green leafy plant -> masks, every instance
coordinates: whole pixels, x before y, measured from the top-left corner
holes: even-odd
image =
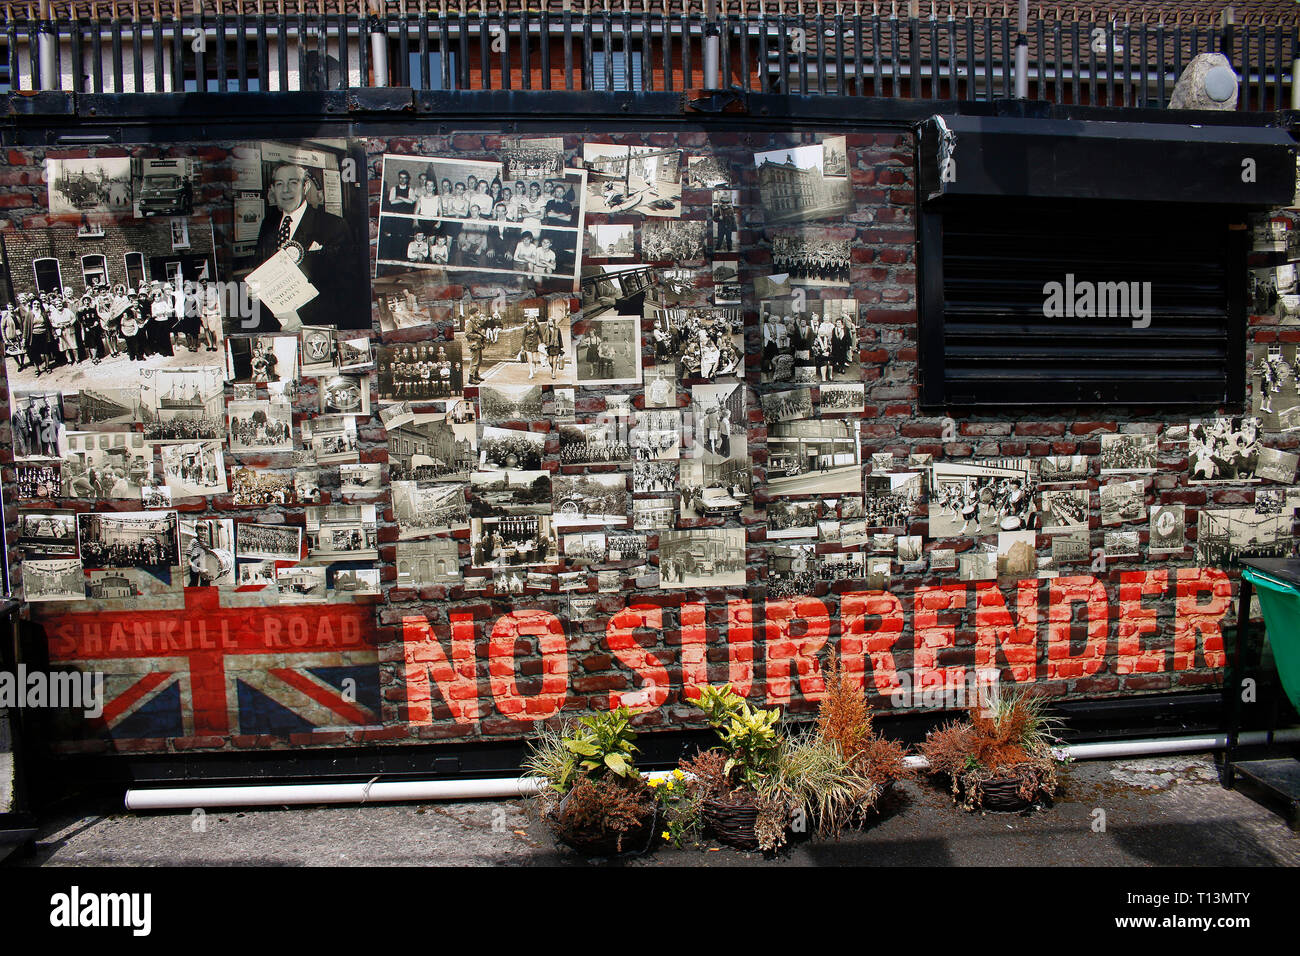
[[[633,755],[639,750],[632,742],[638,736],[631,729],[632,711],[623,706],[613,710],[581,718],[573,732],[563,738],[563,745],[575,758],[580,769],[592,777],[598,777],[607,771],[621,777],[627,778],[636,774]]]
[[[694,704],[703,711],[716,732],[728,756],[724,769],[726,777],[736,779],[740,785],[757,790],[764,777],[772,771],[781,739],[778,724],[781,714],[779,708],[757,709],[731,690],[729,684],[718,687],[706,687]]]
[[[539,780],[544,786],[558,793],[566,793],[578,769],[577,760],[565,744],[567,726],[553,727],[539,724],[529,742],[529,752],[522,764],[526,777]]]
[[[767,801],[784,805],[811,817],[820,836],[836,836],[863,810],[873,805],[880,793],[880,786],[860,772],[834,741],[826,739],[815,730],[806,730],[795,734],[785,736],[778,749],[773,770],[761,783],[760,794]]]
[[[671,845],[680,847],[687,842],[695,840],[699,835],[701,828],[699,804],[703,796],[703,786],[699,780],[686,774],[680,767],[670,774],[660,778],[651,778],[647,782],[653,791],[658,808],[661,829],[660,838]]]

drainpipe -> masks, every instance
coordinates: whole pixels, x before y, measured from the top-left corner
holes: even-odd
[[[126,791],[125,808],[134,811],[254,806],[373,803],[380,802],[523,798],[537,793],[538,785],[534,779],[510,777],[491,779],[380,782],[377,778],[367,783],[175,788]],[[1186,753],[1225,749],[1227,734],[1209,735],[1067,745],[1057,749],[1057,754],[1075,759],[1105,759],[1168,753]],[[1262,731],[1242,732],[1237,740],[1240,746],[1300,742],[1300,727],[1270,733]],[[928,765],[922,756],[910,756],[904,759],[908,766],[924,770]],[[647,778],[665,778],[671,771],[657,771],[645,774]]]
[[[716,0],[706,0],[704,16],[704,36],[703,81],[707,90],[716,90],[720,88],[720,32],[717,22],[717,9]]]
[[[38,40],[39,70],[39,88],[43,90],[56,90],[60,88],[60,82],[57,70],[57,40],[51,14],[49,0],[41,0],[39,11]]]
[[[1027,43],[1028,15],[1028,0],[1019,0],[1018,6],[1017,29],[1017,35],[1015,43],[1015,98],[1024,100],[1028,98],[1028,48]]]
[[[382,0],[369,0],[369,15],[367,21],[371,50],[371,60],[373,79],[373,87],[387,87],[389,83],[388,52],[386,23],[384,18],[385,6]]]

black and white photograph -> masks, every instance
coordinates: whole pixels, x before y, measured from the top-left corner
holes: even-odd
[[[179,522],[181,574],[184,587],[232,587],[236,585],[234,523],[232,519],[195,518],[182,518]]]
[[[478,441],[477,471],[535,471],[541,469],[545,457],[546,433],[507,427],[485,426]]]
[[[180,564],[178,549],[178,513],[163,511],[143,512],[79,514],[77,519],[81,558],[84,568],[151,567],[170,567]]]
[[[1156,434],[1104,433],[1100,436],[1100,474],[1105,475],[1128,473],[1153,473],[1157,470],[1159,442]]]
[[[861,380],[857,302],[851,299],[806,300],[804,311],[796,310],[792,302],[782,300],[760,301],[760,329],[762,337],[761,379],[763,383],[811,384],[856,382]]]
[[[100,569],[86,572],[86,590],[90,598],[98,600],[128,599],[143,596],[147,591],[141,584],[148,572],[134,569]],[[150,575],[153,580],[157,581],[156,576]]]
[[[352,416],[342,415],[331,415],[305,419],[301,424],[303,445],[311,451],[314,461],[319,464],[335,464],[360,461],[356,419]],[[390,432],[390,455],[392,445]]]
[[[425,403],[462,396],[469,370],[465,367],[463,346],[460,341],[437,340],[405,345],[381,345],[375,347],[377,396],[381,403]],[[369,414],[368,377],[360,376],[367,383],[364,413],[355,408],[349,414]],[[337,376],[347,388],[351,376]],[[357,381],[358,395],[353,397],[360,401],[360,381]],[[321,402],[327,401],[322,388]]]
[[[824,544],[840,544],[842,529],[839,519],[831,518],[817,521],[817,542]]]
[[[554,410],[553,417],[555,421],[573,421],[576,413],[575,391],[571,386],[562,388],[554,388],[551,392]]]
[[[231,402],[226,408],[229,419],[229,445],[232,453],[289,451],[293,450],[292,407],[289,403],[256,400],[252,401]]]
[[[315,377],[336,371],[340,366],[339,342],[334,329],[318,327],[303,327],[300,331],[301,376]]]
[[[296,565],[291,567],[277,567],[275,574],[278,593],[284,603],[322,603],[328,599],[328,588],[325,566]]]
[[[366,370],[373,367],[372,343],[369,337],[340,337],[338,344],[338,358],[340,371],[347,373],[353,373]]]
[[[1148,550],[1151,555],[1183,554],[1186,546],[1186,529],[1185,506],[1180,504],[1153,505],[1150,510],[1150,530],[1148,544]]]
[[[1087,489],[1057,489],[1041,491],[1041,530],[1046,534],[1069,531],[1089,527],[1090,493]]]
[[[61,461],[19,461],[14,464],[14,487],[19,500],[42,500],[57,499],[62,497]]]
[[[244,281],[259,298],[261,307],[255,317],[227,316],[227,331],[295,332],[304,325],[355,329],[370,328],[371,318],[367,281],[369,197],[364,175],[344,177],[345,170],[367,168],[361,143],[306,141],[291,143],[265,142],[240,146],[238,177],[234,185],[235,237],[232,279]]]
[[[1056,567],[1066,564],[1071,564],[1087,562],[1092,559],[1091,546],[1091,533],[1083,529],[1079,529],[1067,533],[1052,535],[1051,540],[1051,566]]]
[[[469,514],[464,487],[458,484],[423,486],[413,481],[397,481],[392,483],[392,505],[394,517],[399,527],[399,540],[408,540],[468,528]]]
[[[865,407],[865,386],[861,384],[833,383],[827,381],[820,384],[819,389],[818,407],[821,414],[863,413]]]
[[[586,225],[587,256],[597,259],[618,259],[627,260],[636,258],[636,227],[630,223]]]
[[[568,572],[560,572],[557,576],[558,590],[562,593],[575,591],[588,590],[589,576],[586,571],[570,571]]]
[[[508,137],[500,149],[504,178],[508,181],[554,178],[564,167],[565,152],[562,137]]]
[[[932,572],[945,571],[952,571],[957,569],[957,555],[955,549],[943,548],[945,549],[935,549],[930,552],[930,558],[929,567]]]
[[[827,237],[814,229],[771,233],[773,271],[790,275],[792,284],[796,286],[848,286],[850,282],[850,240]]]
[[[169,488],[173,498],[224,494],[227,490],[222,443],[218,441],[203,441],[159,445],[159,453],[162,464],[163,483]]]
[[[382,594],[380,568],[360,568],[335,565],[325,568],[326,575],[327,590],[340,600],[358,596],[370,596]]]
[[[162,441],[219,440],[225,438],[225,423],[223,415],[224,385],[221,369],[214,367],[199,367],[190,369],[156,371],[144,368],[140,372],[140,413],[146,441]]]
[[[1277,307],[1278,297],[1278,267],[1274,265],[1250,268],[1248,277],[1247,306],[1251,315],[1273,315]],[[1288,274],[1294,275],[1293,268]]]
[[[1145,497],[1146,479],[1136,479],[1131,481],[1109,483],[1101,485],[1099,489],[1102,526],[1108,526],[1143,521],[1147,519],[1147,509]]]
[[[678,531],[665,531],[659,535],[659,549],[660,588],[667,589],[706,587],[743,587],[746,582],[746,531],[742,528],[713,528]]]
[[[738,190],[723,189],[713,191],[710,212],[710,236],[709,251],[713,254],[736,255],[740,250],[740,194]],[[715,263],[715,287],[718,281]],[[738,276],[732,280],[738,284]]]
[[[397,587],[417,588],[455,584],[461,581],[459,557],[459,544],[453,539],[436,537],[417,541],[399,541],[396,546]]]
[[[604,416],[626,418],[633,414],[632,396],[628,394],[607,394],[603,395],[604,403]]]
[[[862,489],[861,453],[857,420],[840,419],[823,421],[797,421],[777,423],[768,429],[766,477],[768,490],[772,495],[843,493],[860,493]]]
[[[1255,470],[1255,478],[1283,484],[1291,484],[1295,479],[1298,465],[1300,465],[1300,455],[1264,446],[1260,448],[1259,455]]]
[[[815,544],[794,544],[769,547],[767,553],[766,597],[770,600],[812,594],[818,579],[815,569],[816,560]]]
[[[1260,488],[1255,490],[1254,501],[1254,507],[1257,514],[1280,514],[1285,507],[1290,511],[1295,511],[1295,504],[1287,506],[1287,492],[1297,489],[1267,488]]]
[[[387,429],[389,481],[466,482],[479,454],[477,426],[472,423],[460,424],[449,421],[443,413],[416,415],[409,423]],[[350,460],[357,461],[355,454]]]
[[[607,559],[606,535],[602,532],[584,532],[586,533],[569,534],[563,535],[563,553],[568,565],[575,568],[586,568],[592,565],[604,563]]]
[[[753,278],[753,288],[754,298],[758,300],[771,300],[790,296],[792,292],[790,276],[787,272],[777,275],[758,276]]]
[[[1300,430],[1300,350],[1294,342],[1265,345],[1266,350],[1252,368],[1252,415],[1259,418],[1263,430],[1269,432],[1288,432]]]
[[[986,545],[958,554],[958,580],[963,581],[996,580],[998,574],[998,555],[995,547]]]
[[[1288,557],[1294,544],[1292,529],[1294,518],[1290,512],[1271,515],[1259,515],[1252,507],[1198,511],[1196,558],[1198,564],[1212,566],[1233,566],[1241,557]]]
[[[85,576],[81,559],[74,558],[62,560],[23,560],[22,565],[23,599],[28,602],[68,601],[84,601],[86,597]]]
[[[632,480],[633,494],[670,494],[678,487],[678,461],[653,461],[639,460],[633,463]]]
[[[910,519],[918,515],[923,495],[923,474],[919,472],[902,472],[887,474],[870,474],[864,480],[865,495],[862,506],[862,517],[868,528],[906,528]]]
[[[997,546],[997,575],[1001,577],[1022,578],[1036,576],[1038,565],[1036,550],[1037,544],[1036,532],[1032,530],[998,531]]]
[[[68,432],[67,437],[67,450],[62,461],[61,470],[64,498],[95,498],[140,499],[142,485],[156,481],[160,476],[154,471],[153,449],[144,442],[142,433]]]
[[[1103,549],[1107,560],[1122,558],[1136,558],[1140,556],[1140,539],[1138,531],[1114,531],[1108,530],[1103,533]]]
[[[677,516],[677,500],[671,497],[657,497],[653,498],[635,498],[632,503],[632,512],[633,518],[632,527],[633,531],[657,531],[674,527]]]
[[[640,229],[641,257],[644,262],[663,262],[675,264],[702,261],[707,257],[709,223],[703,220],[660,221],[656,220],[644,223]]]
[[[740,278],[740,262],[734,258],[714,258],[710,266],[713,289],[713,304],[721,306],[741,305],[743,288]]]
[[[298,350],[299,340],[296,335],[260,335],[232,337],[227,338],[227,380],[233,383],[242,382],[263,383],[296,381],[298,377]]]
[[[628,432],[628,439],[634,463],[674,460],[681,456],[682,416],[678,410],[652,410],[639,412],[635,423]]]
[[[628,576],[627,570],[619,569],[597,570],[597,590],[601,593],[615,593],[623,590],[625,581]]]
[[[551,514],[553,497],[551,473],[543,470],[504,470],[493,472],[475,472],[470,475],[471,499],[469,505],[472,517],[498,517],[522,514]]]
[[[482,420],[488,423],[498,423],[514,421],[524,422],[543,419],[543,395],[541,384],[510,385],[485,383],[479,387],[478,401]]]
[[[675,367],[671,365],[655,365],[643,368],[645,408],[651,409],[676,408],[678,404],[677,393],[677,375]]]
[[[69,511],[33,511],[25,510],[19,512],[16,519],[17,548],[28,558],[57,558],[77,555],[77,540],[76,513]]]
[[[589,464],[631,463],[631,451],[625,426],[621,426],[616,418],[592,423],[560,424],[558,428],[559,436],[559,462],[561,466]]]
[[[737,438],[743,443],[746,432],[747,420],[744,383],[736,382],[721,384],[701,384],[692,386],[689,412],[693,439],[688,443],[687,456],[715,460],[732,457],[732,441]]]
[[[317,562],[378,560],[377,510],[374,504],[310,506],[305,509],[306,518],[305,531],[308,557]]]
[[[55,216],[105,213],[117,216],[133,215],[131,161],[130,157],[106,157],[102,158],[48,158],[44,161],[50,214]]]
[[[320,405],[319,410],[322,414],[342,414],[370,416],[370,379],[368,375],[345,375],[341,374],[322,378],[318,385],[319,401]]]
[[[471,519],[470,540],[471,566],[477,568],[517,568],[559,564],[559,541],[550,517],[543,515],[518,515],[498,518]]]
[[[690,156],[687,160],[687,168],[686,187],[698,189],[721,189],[727,187],[731,180],[730,170],[713,154],[701,156]]]
[[[109,387],[80,390],[77,394],[77,428],[86,431],[132,431],[135,424],[143,420],[140,389],[138,383],[125,387]]]
[[[1259,481],[1255,474],[1261,447],[1260,436],[1260,420],[1252,417],[1220,417],[1191,421],[1189,429],[1189,483],[1194,484],[1231,482],[1246,483]]]
[[[1032,460],[1007,458],[978,460],[970,464],[937,463],[932,466],[929,490],[929,535],[933,538],[961,536],[985,536],[1003,531],[1026,530],[1035,527],[1037,520],[1034,504],[1036,486],[1032,476]]]
[[[294,493],[299,503],[318,503],[321,497],[320,484],[320,472],[318,468],[312,467],[299,467],[294,471],[293,486]]]
[[[3,240],[10,281],[0,313],[5,329],[6,374],[11,391],[105,389],[135,384],[140,368],[162,369],[221,364],[222,328],[208,316],[208,294],[217,305],[221,295],[207,283],[213,278],[212,226],[207,220],[193,222],[190,249],[173,253],[166,223],[125,223],[106,226],[93,237],[79,238],[76,230],[64,228],[7,229]]]
[[[620,562],[633,561],[644,562],[647,556],[647,539],[645,534],[623,531],[613,531],[607,535],[607,546],[606,559],[611,562]]]
[[[1038,460],[1038,480],[1040,484],[1066,484],[1083,482],[1087,480],[1089,473],[1089,458],[1085,455],[1063,455],[1061,456],[1047,456]]]
[[[683,520],[698,518],[728,518],[752,514],[753,494],[753,463],[746,450],[745,435],[733,436],[731,444],[731,457],[712,456],[681,461],[679,476],[681,515]]]
[[[65,424],[62,397],[58,392],[28,392],[14,392],[11,397],[11,420],[12,450],[15,461],[38,459],[59,459],[67,453],[67,429]]]
[[[841,149],[833,148],[829,172],[823,143],[755,153],[754,158],[762,207],[768,224],[782,224],[845,216],[853,207],[853,195]]]
[[[188,216],[192,214],[195,191],[198,184],[198,160],[191,157],[153,158],[132,159],[133,215],[138,219],[156,216]]]
[[[779,422],[809,419],[813,417],[814,406],[811,389],[806,387],[790,389],[766,391],[760,395],[760,402],[763,410],[765,424],[769,426]]]
[[[422,270],[409,270],[373,280],[372,290],[379,318],[380,332],[387,333],[430,325],[444,317],[447,311],[435,296],[442,286],[436,280],[436,275]]]
[[[353,495],[374,494],[383,490],[382,467],[379,463],[356,463],[354,464],[343,464],[339,466],[340,493]]]
[[[628,520],[628,502],[627,477],[623,472],[590,474],[557,474],[552,477],[553,523],[557,529],[626,527]]]
[[[814,563],[814,573],[817,579],[823,581],[864,580],[868,589],[875,590],[884,590],[888,588],[893,562],[891,557],[875,558],[869,557],[860,551],[818,553]]]
[[[142,484],[141,489],[141,501],[143,510],[166,510],[172,507],[172,498],[170,490],[165,484]]]
[[[590,213],[613,214],[639,214],[647,217],[676,218],[681,216],[682,158],[681,149],[596,143],[583,143],[583,166],[587,173],[587,208]]]
[[[513,276],[541,291],[575,292],[582,251],[580,237],[584,215],[586,173],[579,170],[560,170],[553,178],[503,179],[501,163],[457,159],[386,155],[382,162],[382,193],[376,273],[377,278],[412,269],[437,270],[450,276],[477,273]]]
[[[896,553],[898,535],[891,533],[872,533],[868,538],[867,551],[873,553]]]
[[[625,384],[641,384],[642,377],[641,354],[641,317],[636,315],[606,315],[583,321],[574,336],[575,371],[577,383],[589,386]]]
[[[565,298],[518,300],[461,300],[455,308],[461,325],[456,340],[466,363],[466,384],[471,386],[487,383],[494,385],[573,385],[575,355],[570,323],[570,300]]]
[[[744,326],[742,311],[737,308],[661,308],[655,307],[651,336],[654,348],[656,365],[667,367],[670,363],[674,365],[679,382],[698,381],[710,382],[743,377],[745,372]]]
[[[263,506],[296,504],[299,500],[296,487],[297,472],[288,470],[270,470],[236,466],[230,472],[231,503],[238,506]]]
[[[768,503],[766,511],[767,539],[778,539],[811,537],[815,535],[820,514],[820,500],[800,501],[775,500]]]

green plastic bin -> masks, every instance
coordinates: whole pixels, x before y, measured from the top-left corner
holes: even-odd
[[[1300,712],[1300,589],[1290,583],[1249,567],[1242,567],[1242,575],[1253,583],[1259,598],[1274,659],[1282,685],[1293,706]]]

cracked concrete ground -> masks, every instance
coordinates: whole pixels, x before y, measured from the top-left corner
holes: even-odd
[[[958,812],[945,789],[924,779],[903,784],[874,824],[833,841],[804,837],[770,860],[710,843],[681,849],[662,848],[647,856],[611,861],[589,860],[555,844],[526,801],[501,801],[213,810],[198,817],[188,811],[133,814],[114,807],[78,808],[44,824],[31,854],[7,862],[12,866],[262,865],[267,866],[431,865],[462,866],[598,865],[605,863],[634,866],[801,865],[1226,866],[1300,866],[1300,835],[1277,813],[1240,792],[1223,789],[1209,754],[1074,763],[1065,771],[1065,789],[1051,808],[1025,816]]]

